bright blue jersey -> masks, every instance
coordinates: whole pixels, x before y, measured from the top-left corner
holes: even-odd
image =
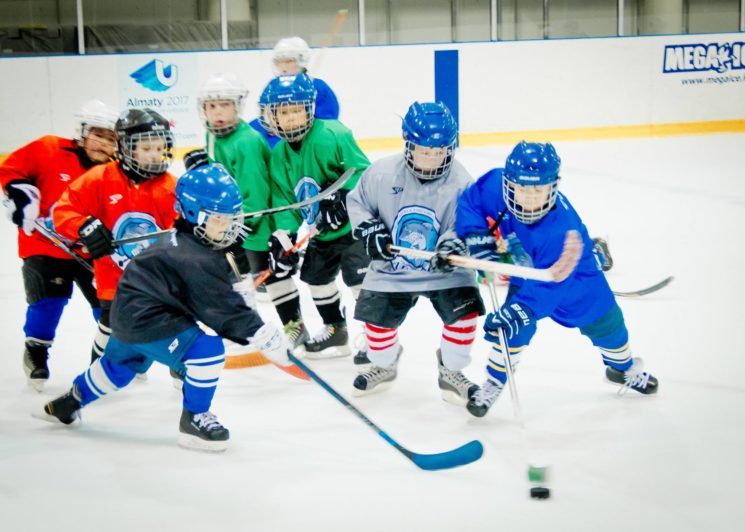
[[[281,139],[280,137],[271,134],[263,127],[258,118],[256,118],[249,123],[250,126],[262,135],[262,136],[268,144],[271,150]]]
[[[322,119],[339,119],[339,104],[336,95],[326,82],[318,78],[313,78],[313,84],[317,91],[315,112],[314,117]]]
[[[490,170],[463,193],[459,200],[456,217],[456,230],[459,236],[464,239],[473,234],[484,234],[490,229],[487,217],[497,220],[501,218],[499,229],[504,238],[520,244],[535,268],[548,268],[560,257],[567,230],[577,230],[581,236],[584,247],[582,256],[576,269],[565,281],[558,283],[511,279],[511,283],[520,287],[512,300],[527,306],[535,313],[536,319],[550,317],[562,325],[570,327],[581,327],[593,323],[608,312],[617,304],[593,251],[593,243],[580,217],[565,197],[559,192],[554,208],[543,218],[532,224],[524,224],[513,217],[507,208],[502,195],[502,168]]]

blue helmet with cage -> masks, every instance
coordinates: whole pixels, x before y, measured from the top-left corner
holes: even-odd
[[[242,208],[242,197],[236,181],[221,164],[209,164],[197,167],[183,174],[179,179],[176,186],[176,208],[179,214],[193,229],[194,235],[207,245],[215,249],[224,249],[245,235]]]
[[[544,217],[555,205],[558,189],[561,160],[552,144],[532,143],[521,141],[513,150],[507,159],[503,173],[503,198],[510,212],[522,223],[529,224],[536,222]]]
[[[289,142],[298,142],[307,134],[313,124],[317,91],[311,80],[305,73],[295,75],[279,76],[271,80],[265,90],[266,105],[269,111],[265,120],[270,125],[272,133]]]
[[[402,122],[402,132],[405,143],[404,152],[407,167],[414,177],[423,180],[434,180],[448,175],[453,162],[454,151],[458,132],[458,128],[454,118],[446,106],[442,103],[424,103],[414,102],[409,108]]]
[[[269,132],[275,135],[275,129],[273,125],[273,121],[271,120],[269,104],[269,95],[271,91],[271,81],[265,87],[259,97],[258,106],[259,104],[259,114],[258,119],[263,128]]]

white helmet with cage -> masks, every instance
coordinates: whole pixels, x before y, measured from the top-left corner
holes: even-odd
[[[303,73],[307,69],[309,64],[311,53],[310,47],[305,40],[296,36],[280,39],[275,46],[272,53],[272,60],[276,76],[282,73],[276,68],[279,63],[287,61],[295,61]]]
[[[240,121],[240,116],[248,91],[233,73],[218,73],[210,76],[200,89],[197,96],[197,104],[200,118],[205,128],[217,136],[225,136],[235,131]],[[234,119],[224,124],[218,125],[210,123],[205,112],[205,104],[210,101],[232,101],[235,107],[235,114]]]
[[[83,104],[75,115],[75,138],[81,145],[91,128],[97,128],[114,131],[118,117],[117,112],[112,108],[103,102],[97,99],[92,99]]]

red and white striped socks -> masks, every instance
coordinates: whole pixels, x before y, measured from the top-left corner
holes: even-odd
[[[476,334],[478,314],[474,312],[463,317],[453,324],[443,326],[440,349],[441,351],[443,364],[448,370],[459,371],[469,365],[471,359],[470,353]]]
[[[368,346],[368,357],[373,365],[386,368],[391,366],[396,362],[399,349],[399,345],[397,329],[392,329],[380,327],[366,323],[365,330]]]

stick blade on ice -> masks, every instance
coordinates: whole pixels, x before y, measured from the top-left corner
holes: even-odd
[[[483,445],[478,440],[474,440],[458,448],[445,452],[434,454],[420,454],[409,451],[408,457],[421,469],[429,471],[447,469],[458,467],[472,463],[480,459],[483,454]]]

